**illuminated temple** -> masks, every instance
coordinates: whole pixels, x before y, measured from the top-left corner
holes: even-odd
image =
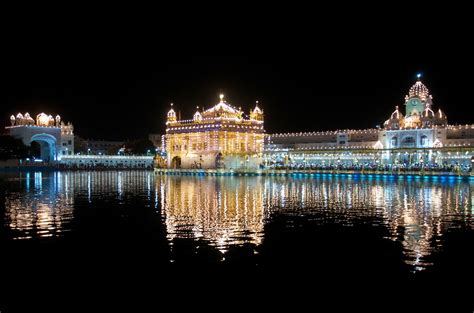
[[[383,128],[356,130],[342,130],[315,132],[287,133],[279,133],[266,136],[264,159],[265,166],[269,168],[302,168],[306,169],[337,168],[374,168],[378,169],[403,168],[418,168],[445,169],[461,171],[470,171],[474,153],[474,125],[448,125],[447,115],[440,109],[434,110],[433,97],[418,75],[418,79],[408,92],[403,102],[404,112],[397,106],[393,112],[383,124]]]
[[[255,169],[262,165],[262,155],[264,148],[264,131],[263,112],[258,106],[258,102],[249,115],[245,116],[242,110],[231,105],[224,100],[224,96],[220,94],[220,102],[208,109],[200,112],[199,107],[191,120],[178,120],[176,113],[172,107],[167,116],[165,142],[167,157],[167,167],[172,168],[197,168],[210,169],[214,168],[231,169]]]

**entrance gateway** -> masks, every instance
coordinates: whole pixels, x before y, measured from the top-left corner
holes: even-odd
[[[74,141],[73,126],[70,122],[66,124],[61,121],[61,117],[58,115],[54,118],[50,115],[43,113],[38,114],[35,121],[28,112],[24,114],[18,113],[15,117],[13,114],[10,118],[11,126],[6,127],[10,136],[20,139],[26,146],[30,146],[34,142],[38,142],[40,149],[40,159],[44,162],[53,162],[60,161],[62,156],[70,155],[74,155]]]

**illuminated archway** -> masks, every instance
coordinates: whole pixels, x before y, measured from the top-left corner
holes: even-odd
[[[173,157],[171,164],[171,168],[177,169],[181,168],[181,158],[178,156],[174,156],[176,157]]]
[[[56,146],[57,141],[55,137],[49,134],[41,133],[43,134],[37,134],[32,136],[30,140],[30,146],[32,142],[38,142],[40,146],[41,154],[41,159],[46,162],[49,162],[54,161],[57,159]]]

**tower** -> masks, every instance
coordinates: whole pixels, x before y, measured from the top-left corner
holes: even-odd
[[[414,115],[421,116],[426,107],[432,107],[432,97],[429,93],[428,88],[420,80],[422,74],[418,74],[416,83],[409,89],[409,93],[405,98],[405,116],[408,117]]]
[[[176,116],[176,114],[174,110],[173,109],[173,103],[171,103],[171,108],[169,112],[168,110],[167,117],[167,124],[169,123],[173,123],[177,121]]]

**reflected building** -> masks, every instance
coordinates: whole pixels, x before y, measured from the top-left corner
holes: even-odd
[[[99,223],[108,223],[111,217],[121,221],[128,220],[127,214],[144,214],[139,210],[159,215],[157,219],[150,222],[153,229],[165,229],[168,243],[172,246],[176,240],[201,240],[225,253],[232,246],[247,244],[256,246],[265,245],[265,236],[269,236],[266,226],[278,219],[289,223],[278,223],[278,227],[294,227],[291,217],[302,218],[308,222],[305,227],[321,227],[330,225],[335,232],[340,227],[350,227],[356,231],[361,227],[369,227],[375,230],[374,235],[399,243],[406,262],[416,270],[423,269],[430,265],[430,255],[443,247],[445,234],[461,225],[465,229],[474,229],[473,183],[450,180],[399,179],[340,176],[286,177],[263,177],[155,176],[151,171],[104,171],[100,172],[69,172],[12,174],[4,178],[10,186],[5,195],[5,214],[2,223],[6,230],[5,234],[12,239],[23,239],[64,236],[68,232],[73,232],[78,225],[72,221],[79,216],[88,219],[95,219],[97,212],[110,204],[112,209]]]
[[[13,187],[5,196],[5,219],[3,223],[9,230],[9,236],[13,239],[25,239],[62,236],[64,233],[72,230],[71,222],[73,221],[78,198],[85,203],[100,199],[115,199],[119,201],[130,195],[137,197],[143,197],[147,201],[152,201],[153,175],[150,171],[135,171],[113,172],[104,171],[102,172],[34,172],[20,173],[19,177],[9,176],[5,178]]]
[[[259,179],[247,180],[229,177],[213,178],[208,177],[183,179],[179,177],[167,176],[159,176],[157,182],[157,189],[159,185],[161,204],[161,211],[165,221],[169,240],[177,238],[199,238],[208,241],[224,252],[229,245],[248,243],[259,245],[263,237],[265,214],[263,203],[264,195],[264,186]]]
[[[250,177],[246,178],[228,177],[187,177],[161,176],[156,183],[160,194],[161,208],[170,242],[178,238],[198,238],[206,240],[224,252],[230,246],[244,243],[261,244],[264,239],[264,226],[278,215],[305,216],[314,220],[313,226],[335,224],[353,227],[358,224],[369,224],[384,230],[386,239],[401,242],[406,262],[418,270],[430,265],[429,257],[433,250],[438,249],[442,244],[441,238],[450,226],[449,220],[464,219],[472,228],[472,186],[467,183],[448,183],[413,180],[332,178],[322,177],[311,179],[305,178],[271,177]]]

